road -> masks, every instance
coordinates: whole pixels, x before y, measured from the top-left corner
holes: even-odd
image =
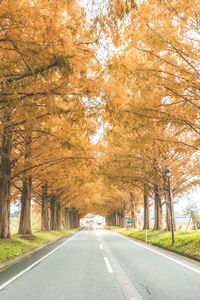
[[[196,300],[200,299],[200,264],[152,246],[148,246],[143,243],[137,242],[112,232],[105,230],[82,230],[72,237],[63,239],[0,273],[0,300],[93,300],[137,300],[141,299],[166,300],[180,300],[178,299]]]

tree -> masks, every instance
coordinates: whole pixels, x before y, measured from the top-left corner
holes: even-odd
[[[89,34],[94,38],[97,32],[97,27],[87,24],[82,8],[75,2],[51,1],[33,2],[12,1],[8,3],[1,2],[1,25],[0,37],[1,71],[1,88],[0,93],[1,115],[3,121],[0,125],[1,129],[1,187],[0,210],[1,219],[0,224],[1,238],[9,237],[9,216],[10,190],[13,185],[22,193],[22,209],[19,233],[31,233],[30,222],[31,190],[34,185],[35,178],[33,173],[40,167],[50,165],[55,160],[63,160],[63,152],[61,157],[51,157],[51,151],[54,146],[52,139],[48,149],[44,147],[45,137],[54,135],[54,143],[59,139],[60,144],[64,143],[63,136],[56,136],[57,129],[62,130],[65,123],[58,122],[59,118],[69,118],[68,129],[71,133],[71,140],[76,139],[72,136],[74,131],[79,135],[78,131],[83,125],[82,137],[92,133],[95,129],[88,114],[96,114],[95,100],[93,98],[98,88],[93,86],[98,82],[96,76],[90,76],[87,71],[94,68],[94,51],[88,42]],[[57,122],[57,126],[52,126],[53,122]],[[27,143],[30,149],[27,155]],[[46,155],[41,155],[43,151],[47,151]],[[90,98],[94,106],[90,106]],[[79,151],[82,146],[78,145]],[[82,148],[82,153],[86,150]],[[70,142],[67,146],[71,147]]]

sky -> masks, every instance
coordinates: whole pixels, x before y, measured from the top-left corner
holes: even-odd
[[[200,188],[198,187],[197,187],[192,190],[188,191],[188,193],[183,194],[183,195],[175,205],[175,213],[179,214],[183,214],[184,212],[184,208],[188,205],[188,201],[190,203],[194,203],[196,204],[198,209],[199,209],[199,215],[200,213]]]

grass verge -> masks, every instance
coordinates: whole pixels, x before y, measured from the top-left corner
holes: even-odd
[[[159,247],[164,248],[177,253],[194,259],[200,261],[200,232],[194,233],[196,232],[175,232],[175,242],[176,243],[172,244],[171,232],[167,232],[162,230],[156,231],[149,229],[151,230],[147,230],[147,237],[148,243]],[[124,235],[135,238],[139,240],[145,241],[146,239],[146,230],[136,229],[130,229],[122,228],[111,226],[107,227],[107,229],[109,229],[113,231],[118,232]]]
[[[51,241],[54,241],[69,234],[77,231],[81,229],[79,228],[69,230],[65,229],[58,231],[46,231],[42,232],[42,231],[33,232],[33,238],[29,239],[26,239],[19,236],[21,235],[16,234],[12,235],[12,237],[13,238],[4,240],[5,239],[0,239],[0,264],[8,260],[10,260],[18,256],[28,252],[36,248],[41,245],[45,244]]]

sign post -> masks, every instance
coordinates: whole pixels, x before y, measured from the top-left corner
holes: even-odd
[[[131,217],[127,217],[126,222],[127,226],[132,226],[133,222],[132,223],[132,218]]]

